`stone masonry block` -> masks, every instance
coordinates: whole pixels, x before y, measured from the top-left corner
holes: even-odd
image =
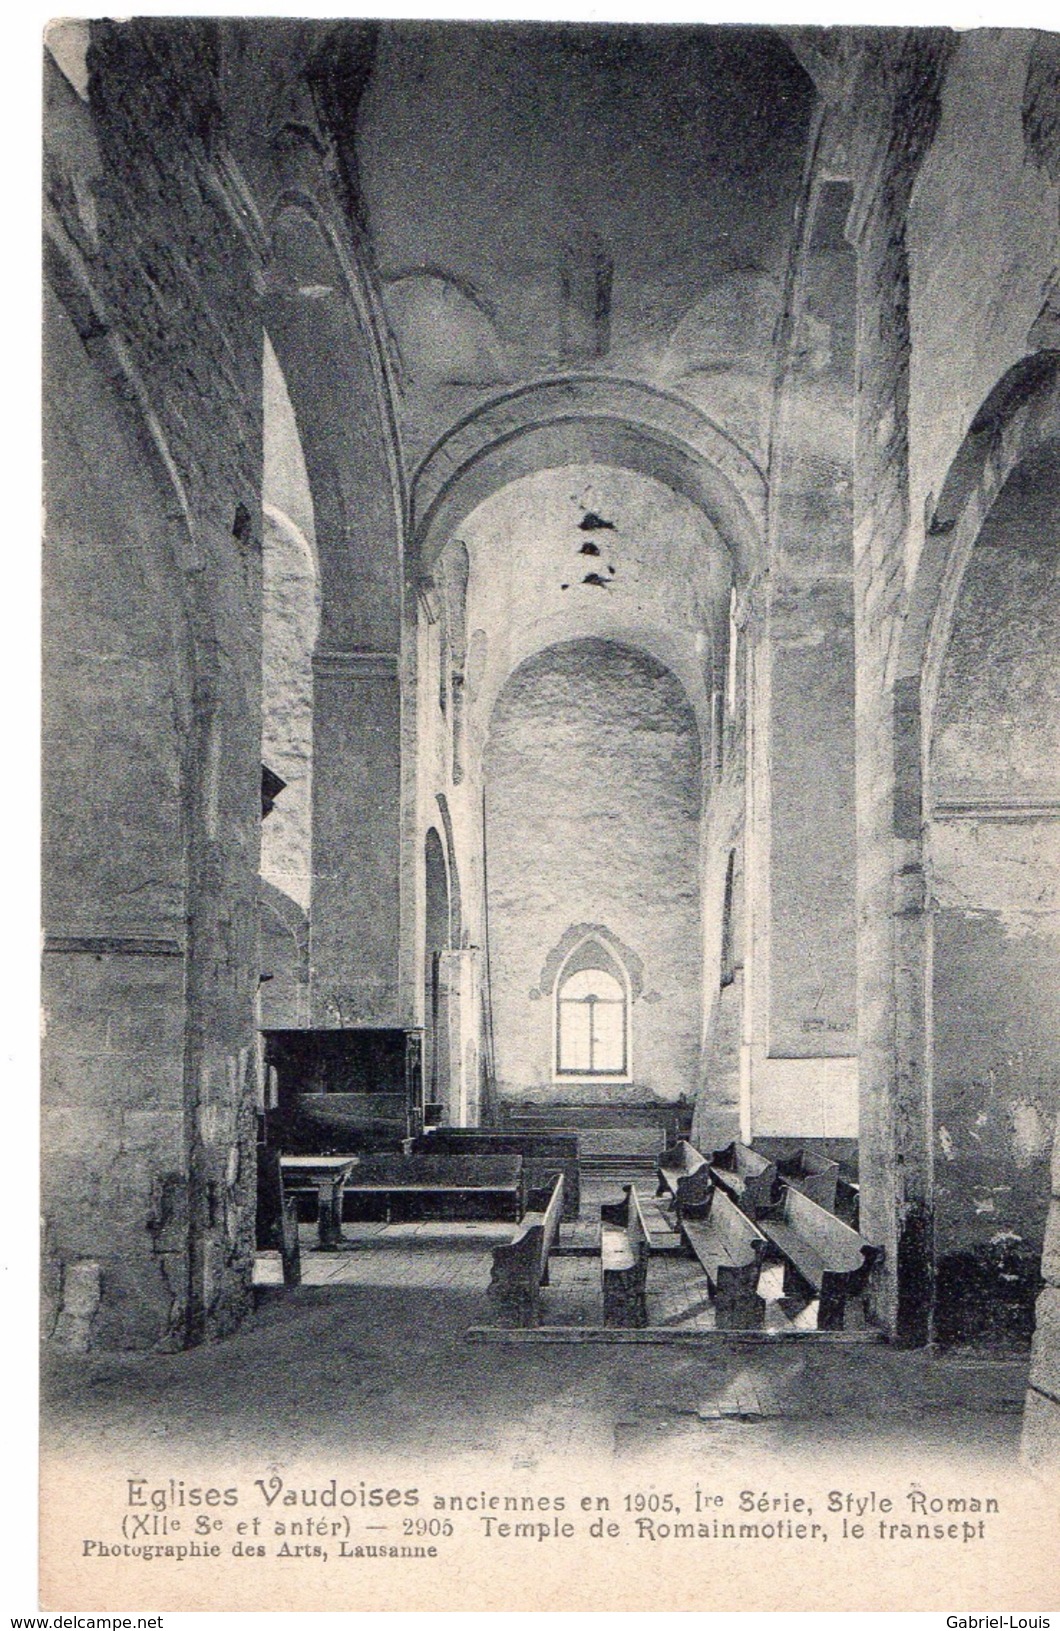
[[[116,1223],[145,1223],[151,1210],[153,1186],[161,1162],[153,1152],[138,1150],[116,1154],[99,1186],[99,1205],[109,1221]]]
[[[101,1298],[101,1270],[98,1262],[88,1260],[65,1264],[63,1275],[62,1307],[64,1314],[89,1318],[98,1310]]]
[[[171,1327],[175,1302],[158,1258],[131,1261],[123,1256],[105,1260],[105,1296],[93,1323],[92,1346],[102,1348],[146,1349],[164,1344]]]
[[[1036,1387],[1060,1400],[1060,1289],[1048,1285],[1038,1297],[1036,1305],[1036,1323],[1029,1380]]]
[[[182,1164],[184,1117],[179,1111],[159,1110],[125,1111],[122,1117],[122,1150],[128,1152],[149,1152],[160,1167],[174,1167]]]
[[[1054,1197],[1050,1202],[1044,1238],[1042,1260],[1042,1275],[1049,1286],[1060,1287],[1060,1200]]]
[[[98,1171],[105,1170],[118,1145],[119,1117],[109,1110],[84,1106],[77,1109],[51,1106],[43,1109],[41,1119],[41,1145],[47,1159],[52,1159],[74,1166],[89,1166]]]
[[[60,1042],[50,1042],[42,1063],[42,1101],[47,1107],[102,1106],[115,1110],[124,1106],[180,1109],[183,1097],[183,1059],[180,1053],[154,1053],[133,1058],[81,1047],[78,1040],[68,1049]]]
[[[55,955],[45,957],[42,981],[42,999],[48,1022],[48,1045],[62,1050],[65,1039],[71,1039],[76,1051],[112,1053],[179,1052],[182,1047],[185,1018],[184,963],[181,957],[163,959],[129,956]]]
[[[90,1321],[86,1318],[61,1312],[57,1321],[53,1335],[55,1345],[72,1352],[84,1353],[88,1351],[91,1344]]]
[[[1032,1390],[1027,1395],[1021,1445],[1021,1458],[1031,1471],[1047,1482],[1060,1485],[1060,1405]]]

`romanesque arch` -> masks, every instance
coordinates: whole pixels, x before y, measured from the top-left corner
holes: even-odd
[[[498,1092],[505,1097],[524,1096],[550,1102],[675,1101],[697,1077],[701,1026],[701,904],[699,870],[702,810],[701,747],[695,714],[676,675],[641,649],[597,637],[565,640],[527,657],[510,676],[494,704],[485,759],[492,1004],[495,1012]],[[621,969],[634,1042],[632,1070],[585,1076],[555,1069],[556,982],[562,967],[579,944],[594,944]]]
[[[213,528],[191,500],[168,437],[164,416],[80,250],[54,221],[48,239],[50,366],[58,369],[50,478],[47,553],[76,606],[77,641],[89,664],[105,658],[92,683],[78,685],[79,751],[89,769],[76,788],[64,787],[46,752],[46,805],[54,819],[46,871],[58,893],[46,901],[45,1000],[52,1013],[47,1076],[54,1126],[46,1135],[49,1175],[67,1217],[72,1193],[86,1191],[82,1225],[74,1236],[58,1221],[49,1232],[46,1271],[56,1337],[71,1346],[180,1346],[232,1326],[246,1307],[253,1247],[253,1015],[257,977],[253,866],[260,809],[260,722],[255,706],[258,654],[255,494],[234,492],[226,522]],[[74,1082],[81,1129],[99,1118],[100,1146],[123,1151],[111,1078],[115,1067],[129,1073],[145,1132],[132,1157],[115,1152],[103,1173],[62,1135],[64,1097]],[[97,1105],[80,1043],[65,1021],[87,993],[96,1011],[128,1011],[128,1063],[102,1059]],[[67,692],[45,733],[60,747],[72,693]],[[52,593],[48,610],[62,622],[64,598]],[[48,642],[71,643],[54,622]],[[73,512],[64,489],[77,481]],[[81,820],[77,801],[91,799]]]
[[[376,336],[360,298],[358,277],[316,201],[305,193],[286,193],[278,201],[271,224],[264,320],[288,387],[303,446],[313,502],[322,585],[321,649],[394,651],[400,614],[403,498],[389,385]]]
[[[761,470],[732,437],[680,399],[645,386],[593,376],[540,383],[498,399],[464,419],[429,453],[416,474],[413,487],[413,533],[423,569],[427,571],[466,515],[486,498],[510,482],[533,472],[579,463],[613,465],[656,478],[699,505],[715,525],[732,554],[736,579],[745,583],[759,567],[765,503],[765,479]]]
[[[896,896],[896,916],[902,919],[901,953],[907,963],[898,982],[898,1027],[912,1055],[924,1061],[924,1094],[932,1106],[936,1072],[933,968],[939,951],[943,976],[952,959],[945,947],[935,945],[939,909],[945,926],[953,845],[947,838],[947,825],[955,820],[977,824],[962,829],[963,866],[987,831],[996,849],[997,822],[1049,819],[1048,812],[1007,809],[967,788],[956,800],[934,784],[939,768],[936,753],[940,699],[953,684],[946,671],[969,590],[977,546],[1013,521],[1013,498],[1024,473],[1045,461],[1055,467],[1060,448],[1060,353],[1043,351],[1023,359],[1003,376],[976,415],[951,466],[928,525],[895,660],[894,834],[901,847],[902,877]],[[927,1116],[933,1168],[954,1160],[954,1131],[939,1117]],[[961,885],[963,905],[987,920],[996,902],[977,902],[966,878]],[[997,602],[988,621],[997,623],[1005,609]],[[996,879],[1009,863],[999,858],[993,868]],[[957,1318],[944,1308],[939,1311],[945,1323]],[[964,834],[980,835],[970,849]]]
[[[399,933],[403,869],[411,864],[400,843],[401,755],[399,673],[405,497],[387,372],[370,305],[354,258],[310,193],[293,189],[281,193],[271,218],[265,318],[297,422],[311,492],[320,580],[320,624],[313,664],[313,744],[312,1023],[396,1024],[399,1020]]]

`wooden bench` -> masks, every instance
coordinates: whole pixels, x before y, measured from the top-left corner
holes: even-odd
[[[766,1236],[735,1204],[722,1188],[714,1188],[703,1216],[680,1215],[679,1227],[686,1244],[703,1267],[715,1302],[716,1321],[718,1329],[745,1329],[762,1327],[766,1301],[756,1293],[762,1256],[767,1244]]]
[[[700,1206],[708,1200],[713,1184],[710,1173],[710,1164],[705,1156],[686,1140],[679,1140],[676,1144],[665,1150],[660,1157],[657,1166],[658,1181],[657,1196],[671,1195],[679,1216],[685,1206]]]
[[[443,1126],[415,1138],[412,1151],[417,1154],[518,1154],[522,1156],[524,1177],[527,1191],[551,1185],[555,1172],[561,1170],[564,1176],[564,1219],[572,1221],[578,1217],[580,1201],[579,1143],[577,1131],[572,1129],[549,1129],[515,1132],[489,1128],[454,1128]]]
[[[279,1150],[259,1146],[257,1153],[256,1246],[258,1250],[279,1252],[282,1261],[284,1286],[295,1286],[301,1284],[301,1269],[297,1203],[295,1198],[284,1193]]]
[[[667,1103],[656,1100],[624,1103],[588,1104],[539,1104],[502,1099],[498,1107],[499,1117],[505,1130],[518,1131],[554,1130],[570,1131],[657,1128],[663,1136],[663,1146],[672,1145],[689,1133],[694,1107],[683,1100]]]
[[[777,1181],[777,1169],[775,1163],[742,1143],[735,1141],[725,1149],[713,1152],[710,1171],[715,1183],[725,1189],[740,1208],[752,1218],[756,1218],[773,1204]]]
[[[626,1185],[624,1201],[601,1205],[601,1269],[604,1325],[643,1327],[647,1325],[646,1283],[650,1238],[635,1185]]]
[[[564,1199],[564,1175],[558,1172],[554,1177],[545,1208],[527,1212],[511,1241],[495,1246],[492,1256],[491,1282],[487,1293],[509,1309],[523,1327],[540,1323],[540,1289],[549,1282],[548,1265],[549,1255],[558,1238]]]
[[[345,1218],[377,1216],[382,1207],[385,1222],[393,1222],[395,1203],[403,1203],[403,1213],[433,1210],[434,1215],[449,1219],[468,1216],[503,1217],[511,1222],[521,1220],[525,1202],[523,1163],[520,1155],[407,1155],[364,1155],[345,1187]]]
[[[882,1249],[866,1242],[861,1236],[795,1187],[786,1186],[781,1218],[761,1220],[762,1231],[781,1253],[785,1262],[784,1293],[797,1294],[806,1289],[819,1296],[818,1328],[825,1331],[864,1325],[864,1297],[870,1271],[882,1256]]]
[[[838,1162],[811,1150],[800,1148],[787,1155],[777,1158],[777,1170],[782,1178],[830,1212],[836,1212],[836,1194],[840,1170]]]

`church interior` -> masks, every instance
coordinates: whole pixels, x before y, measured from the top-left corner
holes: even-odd
[[[832,1396],[959,1394],[937,1356],[985,1356],[980,1394],[1009,1400],[1009,1447],[1042,1475],[1060,1475],[1060,587],[1060,36],[1021,30],[700,27],[161,18],[51,24],[45,45],[45,399],[42,1323],[60,1411],[95,1410],[119,1390],[229,1387],[232,1412],[287,1407],[219,1379],[287,1342],[370,1344],[353,1405],[425,1388],[469,1421],[476,1388],[526,1391],[525,1439],[548,1431],[562,1377],[600,1403],[604,1365],[650,1402],[755,1330],[775,1389],[789,1338]]]

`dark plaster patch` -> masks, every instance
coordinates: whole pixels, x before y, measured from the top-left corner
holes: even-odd
[[[941,1346],[976,1343],[1005,1346],[1028,1346],[1035,1327],[1034,1304],[1041,1287],[1040,1258],[1005,1243],[981,1245],[940,1258],[936,1272],[935,1337]]]
[[[561,353],[568,361],[583,358],[598,359],[606,356],[610,348],[611,307],[614,261],[596,232],[591,232],[563,246],[560,272],[561,294]]]
[[[896,1317],[896,1340],[900,1347],[922,1346],[929,1341],[934,1272],[933,1263],[933,1215],[930,1207],[921,1201],[909,1208],[900,1222],[897,1250],[898,1307]]]

